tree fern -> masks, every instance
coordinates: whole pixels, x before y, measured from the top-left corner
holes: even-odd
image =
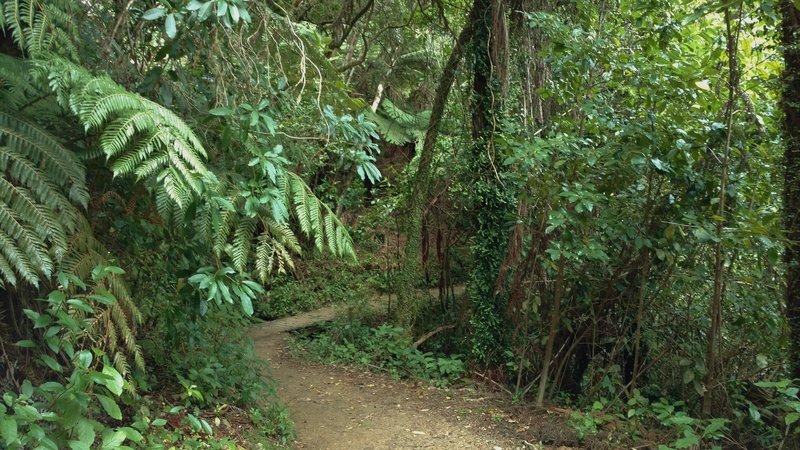
[[[378,110],[374,113],[370,112],[368,114],[369,119],[376,123],[378,131],[387,142],[397,145],[401,145],[410,142],[416,142],[423,138],[430,119],[430,111],[425,111],[414,114],[404,111],[388,99],[383,99]]]
[[[53,273],[55,263],[63,257],[67,247],[67,235],[75,230],[77,221],[82,214],[75,205],[86,207],[88,200],[84,169],[74,154],[65,148],[55,137],[32,123],[0,110],[0,240],[3,244],[0,250],[0,272],[5,280],[13,285],[17,283],[18,277],[35,285],[39,283],[41,276],[48,277]]]
[[[94,76],[81,67],[59,58],[37,63],[37,73],[48,80],[49,85],[62,105],[72,111],[88,131],[98,131],[100,147],[111,162],[110,166],[115,176],[135,175],[139,180],[154,179],[170,200],[183,209],[196,197],[206,191],[206,184],[216,184],[216,178],[207,168],[203,160],[206,156],[205,149],[191,128],[177,115],[160,105],[128,91],[106,76]]]
[[[75,8],[79,7],[79,3],[66,0],[1,0],[0,5],[0,28],[10,30],[12,38],[19,48],[30,57],[36,57],[46,53],[55,53],[77,59],[77,49],[75,45],[78,34],[75,19]]]

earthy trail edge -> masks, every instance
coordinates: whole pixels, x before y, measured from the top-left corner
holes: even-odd
[[[394,381],[384,376],[318,364],[291,357],[285,350],[285,341],[290,331],[335,318],[337,308],[332,306],[295,316],[268,322],[254,326],[251,335],[254,340],[257,355],[270,363],[280,398],[286,403],[295,422],[297,434],[296,448],[331,450],[402,449],[501,449],[530,448],[508,431],[502,412],[493,410],[480,398],[472,391],[458,390],[450,392],[419,383]],[[376,307],[382,303],[379,299],[372,305]],[[496,420],[486,420],[487,414]]]

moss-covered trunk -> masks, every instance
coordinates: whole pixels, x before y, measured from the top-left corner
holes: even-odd
[[[425,135],[411,194],[408,200],[408,214],[404,228],[407,239],[405,247],[404,261],[398,276],[398,303],[395,314],[397,320],[403,325],[412,326],[417,317],[419,306],[416,292],[417,282],[421,279],[422,271],[421,254],[423,230],[422,226],[426,209],[430,203],[431,177],[435,147],[448,98],[466,48],[472,38],[477,4],[481,0],[476,0],[466,23],[455,43],[438,83],[432,109],[430,121]]]
[[[472,133],[474,144],[468,157],[467,176],[472,186],[472,203],[474,214],[474,233],[471,244],[472,266],[468,286],[472,309],[471,325],[473,358],[490,366],[494,363],[503,347],[505,324],[504,316],[505,302],[501,287],[496,286],[497,276],[506,252],[508,240],[508,223],[515,211],[515,202],[509,186],[504,183],[503,159],[496,145],[506,87],[506,77],[508,65],[508,49],[504,0],[476,0],[480,14],[476,15],[472,45],[472,58],[474,74],[473,87]]]

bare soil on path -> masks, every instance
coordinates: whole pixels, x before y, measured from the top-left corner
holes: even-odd
[[[280,398],[288,405],[297,433],[295,448],[329,450],[428,449],[512,449],[535,448],[514,432],[515,421],[492,405],[473,388],[439,389],[425,383],[393,380],[387,377],[358,370],[319,364],[291,356],[286,348],[287,332],[335,318],[336,307],[328,307],[308,313],[255,325],[251,333],[258,356],[269,361]]]

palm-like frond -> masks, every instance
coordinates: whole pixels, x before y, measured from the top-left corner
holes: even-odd
[[[352,240],[346,228],[328,206],[317,198],[311,190],[299,176],[290,172],[285,172],[283,179],[283,185],[281,190],[285,193],[287,200],[292,206],[301,229],[307,238],[313,238],[316,246],[319,251],[327,250],[339,257],[355,257]]]
[[[398,145],[410,142],[414,142],[423,138],[430,119],[430,111],[425,111],[414,114],[404,111],[388,99],[383,99],[378,110],[374,113],[368,111],[367,115],[370,120],[376,123],[378,131],[387,142]]]
[[[50,0],[46,1],[28,0],[1,0],[0,5],[0,29],[10,29],[12,38],[18,47],[30,57],[37,57],[46,53],[54,53],[77,60],[77,49],[75,45],[78,36],[75,11],[80,3],[66,0]]]
[[[0,250],[0,272],[7,283],[16,284],[19,277],[36,286],[42,276],[49,277],[53,272],[55,265],[65,254],[68,244],[67,235],[75,230],[78,220],[82,215],[75,205],[87,206],[88,198],[84,169],[74,154],[67,149],[52,135],[32,123],[0,110],[0,240],[3,244]]]
[[[144,360],[142,352],[136,341],[136,328],[142,321],[142,315],[133,299],[128,286],[121,275],[110,273],[97,285],[112,294],[118,300],[113,304],[100,306],[92,322],[92,334],[94,338],[94,345],[99,347],[111,356],[117,371],[126,376],[130,375],[130,358],[137,368],[144,368]],[[78,229],[70,238],[68,251],[61,265],[61,270],[73,274],[81,279],[89,279],[93,269],[99,265],[110,265],[110,252],[93,236],[90,226],[83,216],[78,223]],[[131,383],[131,388],[136,384]]]
[[[106,76],[94,76],[81,67],[60,59],[52,59],[37,65],[37,74],[46,79],[62,105],[72,111],[88,131],[100,131],[100,147],[110,161],[115,176],[135,175],[139,180],[154,179],[170,200],[183,209],[197,196],[203,193],[207,184],[216,184],[216,179],[204,164],[206,152],[196,135],[184,121],[170,110],[125,89]]]
[[[215,252],[219,256],[228,252],[237,271],[247,271],[252,263],[260,279],[265,280],[274,272],[283,273],[294,268],[293,255],[300,255],[302,249],[298,238],[289,223],[276,217],[273,209],[265,205],[256,208],[255,215],[246,215],[242,212],[246,199],[240,195],[238,189],[225,200],[233,208],[215,208],[211,205],[206,206],[198,219],[197,230],[207,230]],[[346,228],[326,204],[319,200],[299,176],[284,169],[277,180],[281,199],[292,213],[293,220],[306,238],[312,240],[318,251],[328,251],[337,256],[355,257],[352,240]]]

